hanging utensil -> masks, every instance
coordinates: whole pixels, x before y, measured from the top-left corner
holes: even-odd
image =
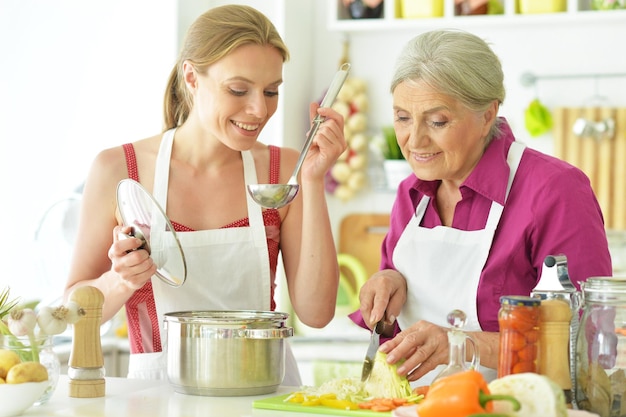
[[[247,189],[250,195],[257,204],[267,208],[280,208],[292,202],[299,190],[298,175],[319,126],[326,119],[317,114],[313,122],[313,125],[308,135],[294,170],[291,176],[286,184],[248,184]],[[321,104],[320,107],[331,107],[349,73],[350,67],[350,63],[344,63],[335,75]]]
[[[382,320],[377,322],[372,332],[370,343],[367,350],[363,365],[362,372],[361,381],[363,382],[367,380],[371,373],[373,368],[376,354],[380,345],[380,336],[383,330],[384,325]]]

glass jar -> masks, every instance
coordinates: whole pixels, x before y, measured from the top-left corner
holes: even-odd
[[[500,335],[499,350],[498,373],[499,378],[507,375],[528,372],[538,372],[538,365],[539,325],[540,315],[539,308],[541,303],[541,299],[524,296],[502,296],[500,300],[501,306],[498,317]]]
[[[28,361],[38,361],[47,368],[49,385],[42,395],[34,404],[35,406],[46,403],[54,393],[59,379],[61,366],[58,356],[53,348],[53,337],[49,336],[35,337],[33,345],[28,337],[24,336],[17,337],[8,335],[3,335],[1,344],[2,348],[15,351],[23,362]]]
[[[596,413],[602,417],[617,416],[626,416],[626,276],[619,277],[592,277],[581,284],[583,303],[583,312],[577,337],[575,368],[575,400],[578,408]]]

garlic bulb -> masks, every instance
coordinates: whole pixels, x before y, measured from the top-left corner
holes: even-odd
[[[56,307],[44,306],[39,311],[37,322],[42,332],[49,335],[54,335],[62,333],[67,329],[67,322],[65,318],[67,312],[65,306]]]
[[[336,99],[333,108],[344,117],[344,135],[349,146],[347,150],[341,156],[330,171],[326,189],[342,201],[346,201],[354,197],[356,193],[367,185],[367,180],[366,172],[368,163],[367,154],[369,147],[369,139],[366,133],[367,129],[367,117],[365,113],[369,106],[366,90],[367,90],[365,80],[349,77],[345,82]]]
[[[23,308],[25,309],[11,310],[7,322],[8,327],[12,334],[16,336],[24,336],[32,334],[37,323],[37,317],[35,313],[32,309],[28,308]]]
[[[72,324],[76,323],[78,320],[86,314],[85,310],[80,307],[75,301],[70,301],[65,304],[66,312],[65,319],[67,323]]]

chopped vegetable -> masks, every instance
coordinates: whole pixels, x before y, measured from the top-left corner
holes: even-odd
[[[414,395],[414,396],[407,398],[373,398],[365,402],[357,404],[360,409],[368,409],[372,411],[383,412],[388,412],[393,410],[399,407],[404,405],[413,404],[417,402],[423,398],[423,396]]]
[[[418,403],[425,396],[413,392],[406,377],[397,374],[397,365],[391,365],[386,362],[386,354],[377,352],[370,376],[366,382],[362,382],[359,378],[340,378],[330,380],[318,387],[306,387],[302,390],[291,394],[286,398],[284,402],[298,403],[307,406],[317,406],[322,405],[334,408],[350,410],[367,409],[374,411],[390,411],[401,405]]]
[[[491,382],[488,386],[491,392],[495,394],[510,395],[514,395],[518,399],[521,406],[518,410],[512,409],[509,403],[498,401],[494,401],[494,411],[507,414],[512,417],[567,417],[567,409],[563,390],[553,381],[547,377],[536,373],[522,373],[501,377]]]
[[[363,384],[359,378],[339,378],[330,380],[318,387],[306,387],[302,390],[294,393],[287,397],[285,401],[301,403],[321,398],[323,396],[343,400],[347,400],[355,404],[366,400],[366,395],[363,391]]]
[[[330,394],[330,393],[318,395],[311,395],[301,392],[297,392],[287,397],[286,402],[298,403],[304,406],[317,406],[322,405],[334,408],[348,410],[355,410],[360,409],[356,403],[346,399],[338,399],[335,394]]]
[[[426,396],[430,387],[429,385],[422,385],[424,386],[419,386],[413,389],[413,392],[414,394]]]
[[[365,381],[364,390],[369,397],[386,398],[405,398],[412,395],[412,390],[406,376],[400,376],[397,371],[397,366],[401,363],[391,364],[387,363],[386,354],[382,352],[378,351],[375,357],[371,373],[367,380]]]
[[[468,370],[439,379],[431,385],[424,401],[418,403],[418,416],[423,417],[466,417],[476,415],[477,417],[482,415],[494,417],[503,415],[490,413],[492,406],[490,402],[496,400],[505,400],[513,403],[513,410],[519,410],[520,404],[510,395],[497,395],[491,394],[485,379],[478,371]]]

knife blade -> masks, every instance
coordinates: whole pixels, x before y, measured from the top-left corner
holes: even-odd
[[[377,322],[373,330],[369,345],[367,350],[363,365],[362,372],[361,381],[365,382],[371,374],[374,363],[375,356],[378,349],[380,345],[380,335],[382,331],[383,325],[382,319],[381,321]]]

